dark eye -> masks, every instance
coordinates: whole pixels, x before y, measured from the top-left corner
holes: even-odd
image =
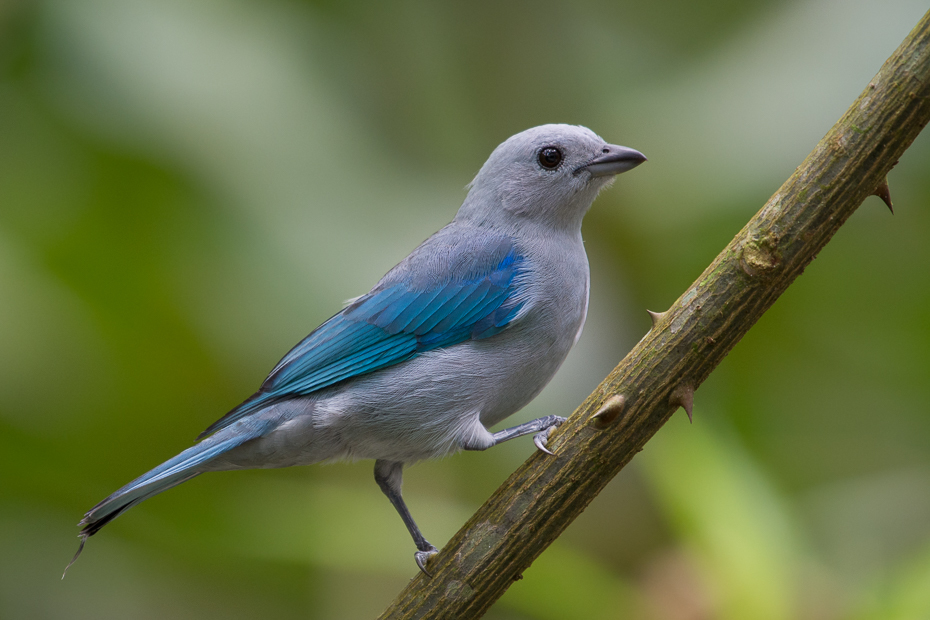
[[[561,151],[555,147],[550,146],[542,148],[539,152],[538,159],[541,166],[547,169],[555,169],[561,163],[563,156]]]

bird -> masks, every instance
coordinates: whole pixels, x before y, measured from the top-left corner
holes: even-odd
[[[206,472],[252,468],[275,468],[344,460],[374,459],[374,479],[398,513],[417,547],[413,557],[419,569],[428,575],[427,561],[439,551],[422,534],[400,494],[404,466],[464,450],[484,450],[513,438],[533,434],[536,448],[551,455],[547,439],[566,418],[550,415],[492,433],[490,429],[533,400],[554,375],[583,331],[589,296],[589,265],[581,234],[582,220],[597,195],[619,175],[647,161],[639,150],[607,143],[587,127],[549,123],[515,134],[497,146],[469,185],[465,199],[451,222],[423,242],[389,272],[366,294],[355,298],[291,349],[271,371],[257,392],[203,431],[194,445],[112,493],[88,511],[79,523],[80,546],[68,567],[79,557],[89,536],[138,503]]]

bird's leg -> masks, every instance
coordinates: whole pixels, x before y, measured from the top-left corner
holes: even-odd
[[[427,560],[438,552],[437,548],[427,541],[413,519],[401,495],[402,475],[403,463],[378,459],[375,464],[374,473],[376,482],[395,508],[406,526],[418,550],[415,554],[415,560],[420,570],[428,576],[432,576],[426,569]]]
[[[533,420],[492,434],[493,443],[487,446],[477,447],[463,446],[467,450],[482,450],[517,437],[535,433],[534,443],[539,450],[549,454],[553,454],[547,447],[548,438],[555,429],[565,422],[566,418],[560,416],[550,415]]]

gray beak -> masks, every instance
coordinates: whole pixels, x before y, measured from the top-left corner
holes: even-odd
[[[575,174],[585,170],[589,172],[592,177],[612,176],[633,169],[648,159],[638,151],[622,146],[608,144],[603,147],[600,155],[588,163],[576,169]]]

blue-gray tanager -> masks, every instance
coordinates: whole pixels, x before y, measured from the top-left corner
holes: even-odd
[[[402,518],[417,547],[414,558],[424,572],[427,559],[438,551],[421,533],[400,495],[403,465],[463,450],[483,450],[509,439],[533,433],[537,447],[547,452],[547,437],[565,418],[548,416],[497,432],[487,430],[530,402],[552,378],[581,333],[588,305],[589,269],[581,234],[582,219],[600,190],[617,175],[647,160],[639,151],[606,143],[587,128],[553,123],[516,134],[497,147],[471,183],[465,200],[452,222],[430,237],[381,279],[369,293],[355,299],[298,344],[274,368],[256,393],[205,430],[195,445],[123,487],[87,512],[80,524],[80,543],[135,504],[207,471],[304,465],[341,459],[375,459],[375,480]]]

